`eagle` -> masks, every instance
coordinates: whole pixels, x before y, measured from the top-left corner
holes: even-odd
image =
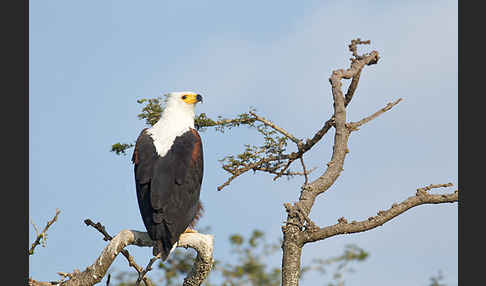
[[[150,238],[154,241],[153,252],[154,257],[160,253],[162,261],[166,260],[171,251],[175,248],[181,234],[185,232],[197,232],[193,229],[203,210],[200,200],[200,192],[203,176],[203,152],[201,138],[198,132],[194,127],[195,106],[198,102],[202,102],[202,95],[192,92],[173,92],[166,95],[166,104],[158,122],[151,127],[143,129],[137,139],[132,157],[133,162],[137,197],[140,213]]]

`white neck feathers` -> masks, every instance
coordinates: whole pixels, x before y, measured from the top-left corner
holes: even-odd
[[[176,137],[190,130],[190,128],[194,128],[194,108],[190,105],[185,106],[177,102],[172,101],[168,101],[166,107],[162,112],[160,120],[153,126],[147,130],[148,134],[152,137],[157,153],[161,156],[165,156],[172,146]]]

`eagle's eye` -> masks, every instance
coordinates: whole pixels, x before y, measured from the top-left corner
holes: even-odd
[[[188,97],[185,95],[184,95],[182,96],[182,100],[184,100]]]

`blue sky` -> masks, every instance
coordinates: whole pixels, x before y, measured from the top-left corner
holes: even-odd
[[[380,52],[380,63],[364,69],[356,96],[348,109],[348,120],[356,121],[400,97],[404,99],[398,106],[351,135],[343,172],[334,186],[316,201],[310,217],[320,226],[334,224],[341,215],[350,220],[362,220],[414,194],[417,188],[433,183],[458,183],[457,152],[457,74],[457,5],[456,1],[249,1],[242,2],[216,1],[171,2],[167,1],[47,1],[30,1],[29,36],[29,187],[29,217],[41,228],[60,209],[60,218],[50,229],[46,248],[39,247],[29,259],[29,275],[38,280],[55,280],[59,271],[69,272],[76,268],[83,269],[94,261],[106,244],[96,231],[83,225],[84,218],[102,222],[113,235],[124,229],[144,230],[136,200],[130,156],[117,156],[109,152],[112,143],[133,142],[145,124],[135,116],[141,111],[136,99],[156,97],[171,91],[194,90],[204,95],[204,103],[196,109],[211,116],[230,117],[256,107],[260,115],[270,119],[300,138],[310,138],[332,114],[332,99],[328,79],[332,70],[347,67],[350,55],[346,48],[352,38],[371,39],[371,48]],[[427,285],[429,278],[441,270],[448,285],[457,285],[457,204],[418,206],[375,230],[334,238],[304,246],[303,265],[318,257],[324,258],[341,253],[346,244],[355,243],[372,254],[367,261],[354,267],[357,272],[347,275],[347,285]],[[243,175],[220,193],[215,188],[228,178],[217,160],[240,151],[245,143],[258,144],[260,139],[254,131],[244,128],[223,134],[210,130],[202,133],[205,157],[205,173],[201,198],[207,210],[199,226],[210,226],[215,239],[215,258],[224,260],[229,254],[228,235],[235,233],[249,234],[254,229],[264,230],[269,240],[275,241],[281,237],[280,227],[286,215],[283,203],[297,201],[302,178],[274,181],[266,174]],[[305,158],[309,167],[319,167],[310,178],[320,175],[329,160],[333,134],[329,133]],[[129,250],[139,265],[147,265],[152,250],[130,246]],[[309,274],[301,285],[321,285],[330,278]],[[110,269],[112,273],[129,269],[123,257],[118,257]],[[281,261],[278,255],[268,260],[276,266]],[[35,231],[30,226],[29,241],[33,242]]]

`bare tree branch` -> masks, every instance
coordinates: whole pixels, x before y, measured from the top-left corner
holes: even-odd
[[[205,235],[197,233],[186,233],[181,235],[181,237],[178,242],[178,247],[182,247],[187,249],[188,247],[192,248],[196,250],[198,254],[191,270],[187,277],[184,280],[183,286],[199,286],[204,282],[212,268],[214,263],[213,256],[213,236],[209,235]]]
[[[303,156],[301,156],[300,159],[301,164],[303,169],[303,171],[305,178],[304,185],[307,185],[308,183],[308,174],[313,170],[310,170],[309,173],[306,171],[306,167],[303,159]]]
[[[443,184],[439,185],[431,185],[427,187],[418,189],[416,195],[409,198],[398,204],[394,204],[387,210],[378,212],[376,216],[371,216],[366,220],[358,222],[354,221],[349,223],[344,218],[340,218],[337,224],[321,228],[307,229],[302,237],[303,241],[301,243],[313,242],[325,239],[336,235],[352,233],[363,232],[380,226],[413,207],[425,204],[430,204],[453,203],[458,201],[458,190],[448,194],[430,194],[426,192],[432,188],[447,187],[452,186],[452,184]]]
[[[348,86],[348,91],[345,96],[345,108],[350,103],[356,90],[357,86],[358,85],[361,73],[361,70],[359,70],[359,72],[353,76],[352,81],[349,87]]]
[[[60,214],[60,210],[58,209],[56,209],[56,213],[52,220],[48,221],[47,225],[45,227],[41,233],[38,233],[38,234],[29,251],[29,255],[30,255],[34,254],[34,250],[36,246],[40,244],[42,239],[45,239],[46,233],[50,226],[56,221],[57,221],[58,215]]]
[[[302,150],[305,152],[313,147],[328,131],[335,124],[335,120],[333,115],[330,119],[325,122],[323,126],[320,130],[316,132],[312,138],[307,140],[305,144],[302,146]],[[345,96],[345,107],[347,107],[351,101],[357,88],[362,70],[362,66],[352,77],[352,81]],[[362,59],[364,57],[357,54],[357,44],[369,44],[371,41],[361,41],[358,37],[358,39],[351,41],[353,42],[349,45],[349,49],[353,54],[354,58],[351,58],[351,63],[358,59]]]
[[[343,78],[348,79],[353,78],[356,74],[360,72],[365,65],[369,65],[376,64],[379,58],[378,52],[372,51],[371,53],[360,57],[361,59],[354,61],[349,69],[345,70],[341,69],[333,71],[330,80],[331,84],[335,110],[334,115],[335,126],[336,130],[332,156],[327,169],[321,176],[309,184],[302,192],[299,202],[306,202],[304,206],[308,213],[313,204],[316,196],[321,193],[326,191],[335,181],[338,177],[342,169],[347,151],[347,143],[349,136],[349,131],[346,126],[346,114],[344,98],[341,89],[342,84],[341,81]]]
[[[154,243],[150,238],[146,232],[142,232],[131,230],[123,230],[114,237],[113,237],[93,264],[89,266],[82,272],[76,271],[70,275],[70,279],[62,282],[40,282],[33,279],[29,279],[30,285],[54,285],[58,284],[62,286],[90,286],[100,282],[106,273],[108,269],[118,254],[128,245],[136,245],[142,247],[152,247]],[[196,250],[197,254],[192,270],[185,279],[183,285],[200,285],[206,278],[213,264],[213,236],[197,233],[185,233],[180,236],[177,246],[186,248],[190,247]]]
[[[50,282],[37,281],[31,278],[29,278],[28,283],[29,286],[50,286],[57,285],[61,282],[56,281]]]
[[[145,269],[141,272],[139,272],[139,275],[135,284],[135,286],[138,286],[142,280],[146,280],[146,274],[153,269],[152,268],[153,263],[161,257],[160,253],[156,256],[151,258],[148,264]]]
[[[316,133],[312,139],[307,141],[298,152],[304,152],[317,143],[332,125],[336,129],[332,154],[328,167],[322,175],[311,183],[303,186],[299,200],[292,206],[288,203],[286,207],[288,214],[286,225],[281,227],[284,237],[282,247],[283,251],[282,264],[282,285],[298,285],[301,267],[300,264],[303,244],[301,227],[306,222],[301,219],[308,216],[317,196],[324,192],[332,186],[341,173],[345,157],[348,152],[347,143],[350,133],[346,125],[346,103],[345,98],[341,90],[342,85],[341,80],[355,78],[355,85],[357,85],[358,75],[365,65],[369,65],[376,64],[379,59],[378,52],[374,51],[359,57],[355,51],[356,45],[363,42],[358,39],[350,47],[353,53],[354,59],[352,59],[351,67],[345,70],[341,69],[333,71],[329,80],[331,84],[334,104],[334,113],[330,120],[326,121],[324,127]],[[354,93],[356,86],[353,86],[348,97],[348,103]]]
[[[113,237],[93,264],[89,266],[82,272],[74,273],[70,279],[62,283],[61,285],[68,286],[77,285],[75,286],[88,285],[93,285],[100,282],[106,273],[108,269],[118,254],[128,245],[135,245],[147,247],[153,246],[153,241],[149,238],[148,233],[129,230],[123,230],[114,237]]]
[[[393,102],[388,103],[385,107],[381,109],[369,116],[357,122],[353,122],[347,123],[347,127],[351,130],[350,131],[358,130],[358,126],[359,127],[363,125],[376,118],[387,111],[391,109],[400,102],[402,101],[402,98],[399,98],[399,99]]]
[[[30,277],[29,276],[28,282],[28,286],[48,286],[57,285],[55,284],[51,284],[50,282],[46,282],[38,281],[35,280]]]
[[[317,132],[314,135],[311,139],[306,140],[304,145],[301,140],[297,142],[293,140],[298,146],[298,152],[291,153],[289,156],[289,162],[273,180],[278,179],[284,172],[293,162],[295,160],[301,158],[303,154],[311,149],[315,144],[321,140],[323,136],[327,133],[330,128],[335,125],[335,119],[334,114],[330,119],[326,121],[323,127]],[[362,63],[357,60],[363,60],[365,56],[359,56],[356,52],[356,48],[357,44],[369,44],[371,41],[362,41],[359,39],[353,40],[349,47],[355,57],[351,59],[352,63],[356,63],[358,69],[351,75],[352,81],[345,96],[344,107],[346,107],[350,103],[355,92],[359,81],[362,69],[366,64],[370,65],[375,63],[374,54],[371,60],[373,61]],[[378,59],[378,54],[376,54],[376,62]],[[305,183],[307,185],[307,179]]]
[[[89,219],[84,220],[84,221],[87,226],[91,226],[96,229],[101,233],[105,236],[104,237],[103,240],[108,241],[112,240],[112,238],[106,231],[105,227],[99,222],[95,224]],[[139,277],[141,277],[141,273],[143,272],[143,268],[137,264],[134,260],[134,259],[126,249],[122,249],[121,252],[127,260],[129,264],[129,266],[134,268],[137,272]],[[143,275],[143,280],[146,286],[152,286],[152,283],[144,276]]]

